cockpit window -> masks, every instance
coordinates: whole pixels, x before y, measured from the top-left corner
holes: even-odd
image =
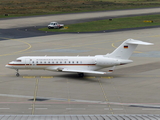
[[[14,62],[21,62],[21,60],[17,60]]]

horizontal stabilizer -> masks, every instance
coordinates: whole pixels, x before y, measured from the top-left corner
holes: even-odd
[[[139,40],[129,39],[130,40],[125,43],[129,44],[133,44],[144,45],[153,45],[153,43],[144,42]]]

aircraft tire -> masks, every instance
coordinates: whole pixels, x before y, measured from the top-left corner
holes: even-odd
[[[18,73],[15,75],[18,77],[21,75]]]
[[[79,77],[83,78],[84,77],[84,73],[79,73],[79,75],[78,73]]]

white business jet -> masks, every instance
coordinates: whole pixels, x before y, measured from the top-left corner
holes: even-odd
[[[133,62],[132,60],[129,60],[129,56],[130,57],[137,46],[138,45],[154,45],[151,43],[145,42],[137,40],[131,39],[127,39],[127,40],[123,42],[120,46],[111,53],[109,55],[109,53],[105,55],[85,56],[25,56],[17,58],[16,61],[9,62],[6,66],[8,68],[14,69],[17,71],[16,76],[18,77],[19,75],[18,70],[21,69],[43,70],[55,71],[62,72],[71,72],[78,73],[79,77],[83,77],[85,72],[86,73],[99,74],[103,74],[112,73],[116,65],[117,66],[127,64]],[[107,68],[107,67],[111,68],[108,72],[104,72],[98,71],[97,70],[105,68]]]

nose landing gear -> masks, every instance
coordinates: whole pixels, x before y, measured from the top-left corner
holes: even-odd
[[[16,76],[19,77],[21,75],[18,73],[18,69],[15,71],[17,71]]]

